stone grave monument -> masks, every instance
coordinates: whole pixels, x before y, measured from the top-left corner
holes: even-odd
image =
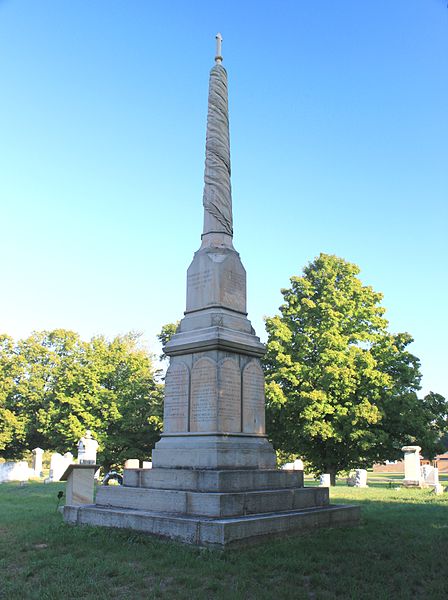
[[[352,472],[351,472],[347,478],[347,485],[351,487],[364,488],[368,488],[367,479],[367,469],[356,469]]]
[[[44,450],[38,447],[32,450],[33,455],[33,459],[32,468],[34,472],[35,477],[42,477],[42,466]]]
[[[79,441],[77,446],[78,454],[78,464],[96,464],[97,451],[99,443],[93,438],[90,430],[86,430],[85,434]]]
[[[440,494],[443,493],[443,487],[440,483],[439,478],[439,470],[435,467],[427,464],[421,466],[422,487],[431,487],[436,494]]]
[[[71,452],[68,452],[63,455],[56,452],[51,455],[50,461],[50,465],[49,476],[45,481],[46,483],[55,482],[59,481],[69,465],[73,462],[73,456]]]
[[[408,487],[421,487],[422,479],[420,464],[420,455],[421,447],[417,446],[405,446],[401,449],[404,453],[404,475],[403,486]]]
[[[0,464],[0,483],[16,481],[21,482],[27,482],[29,479],[31,469],[29,467],[26,461],[8,461]]]
[[[218,33],[215,63],[210,72],[203,202],[204,216],[201,244],[187,272],[186,311],[176,333],[163,350],[171,358],[165,381],[164,419],[163,433],[152,454],[152,469],[125,469],[123,486],[99,486],[95,505],[65,506],[64,519],[71,523],[130,528],[202,546],[221,548],[260,539],[266,536],[293,533],[318,527],[358,523],[359,507],[329,505],[329,490],[303,486],[303,470],[276,470],[276,455],[265,434],[264,378],[260,362],[265,350],[246,315],[246,273],[238,253],[233,246],[233,232],[227,87],[227,73],[222,65],[221,37]]]

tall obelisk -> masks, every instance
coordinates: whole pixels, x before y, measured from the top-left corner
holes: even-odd
[[[210,73],[207,128],[204,196],[204,226],[201,244],[187,272],[187,307],[177,332],[164,349],[171,361],[165,379],[164,433],[152,454],[153,469],[124,469],[123,486],[98,486],[95,504],[80,505],[73,501],[64,507],[64,519],[69,523],[128,528],[201,546],[220,548],[263,540],[268,536],[297,533],[317,527],[358,523],[359,507],[330,505],[328,488],[304,487],[302,471],[275,470],[275,454],[265,435],[264,409],[264,380],[260,362],[265,347],[256,336],[246,315],[246,274],[232,242],[233,235],[227,95],[227,74],[221,63],[221,37],[218,33],[215,64]]]
[[[204,221],[201,245],[188,269],[186,310],[177,332],[163,350],[171,359],[165,383],[164,432],[153,453],[153,467],[172,468],[275,468],[275,454],[265,435],[264,378],[259,359],[265,350],[247,318],[246,307],[246,272],[232,243],[233,233],[227,79],[226,69],[222,66],[221,37],[218,33],[215,64],[210,71],[203,201]]]

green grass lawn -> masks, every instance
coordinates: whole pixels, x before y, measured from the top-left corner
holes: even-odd
[[[413,598],[448,599],[448,493],[437,497],[428,490],[389,489],[387,480],[394,477],[370,474],[372,480],[369,489],[350,489],[342,483],[331,490],[332,503],[359,503],[362,507],[362,521],[360,527],[318,531],[302,536],[266,541],[261,545],[222,553],[202,550],[156,539],[130,531],[67,526],[56,509],[57,493],[65,484],[0,484],[0,598],[9,600],[36,599],[114,599],[171,598],[192,600],[222,598],[243,599],[318,599],[323,598],[408,600]]]

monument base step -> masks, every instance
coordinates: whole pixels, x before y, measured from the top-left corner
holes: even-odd
[[[202,469],[219,470],[260,469],[264,470],[275,469],[276,463],[276,456],[272,446],[264,435],[212,433],[208,434],[192,433],[183,434],[162,434],[160,441],[156,443],[152,455],[153,468],[184,469]]]
[[[233,470],[185,469],[173,469],[154,468],[150,469],[124,469],[124,486],[147,488],[188,490],[202,492],[233,492],[287,488],[298,488],[304,486],[303,471],[283,470],[272,469],[268,470],[249,469]]]
[[[98,505],[64,506],[64,518],[67,523],[130,529],[148,533],[153,535],[199,546],[220,549],[244,545],[260,541],[264,538],[303,533],[321,527],[334,527],[355,525],[359,523],[360,507],[343,505],[319,507],[290,511],[224,518],[211,518],[169,514],[161,512],[99,507]]]
[[[97,489],[96,506],[126,508],[147,511],[159,511],[167,513],[213,517],[227,517],[272,512],[292,511],[305,508],[325,506],[329,504],[329,493],[328,488],[295,488],[264,490],[255,490],[240,492],[209,492],[177,490],[155,489],[119,486],[102,486]]]

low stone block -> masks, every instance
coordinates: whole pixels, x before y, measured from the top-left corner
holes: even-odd
[[[72,506],[88,504],[92,504],[94,497],[94,475],[99,466],[94,464],[70,464],[60,478],[61,481],[67,481],[66,490],[66,504]]]

